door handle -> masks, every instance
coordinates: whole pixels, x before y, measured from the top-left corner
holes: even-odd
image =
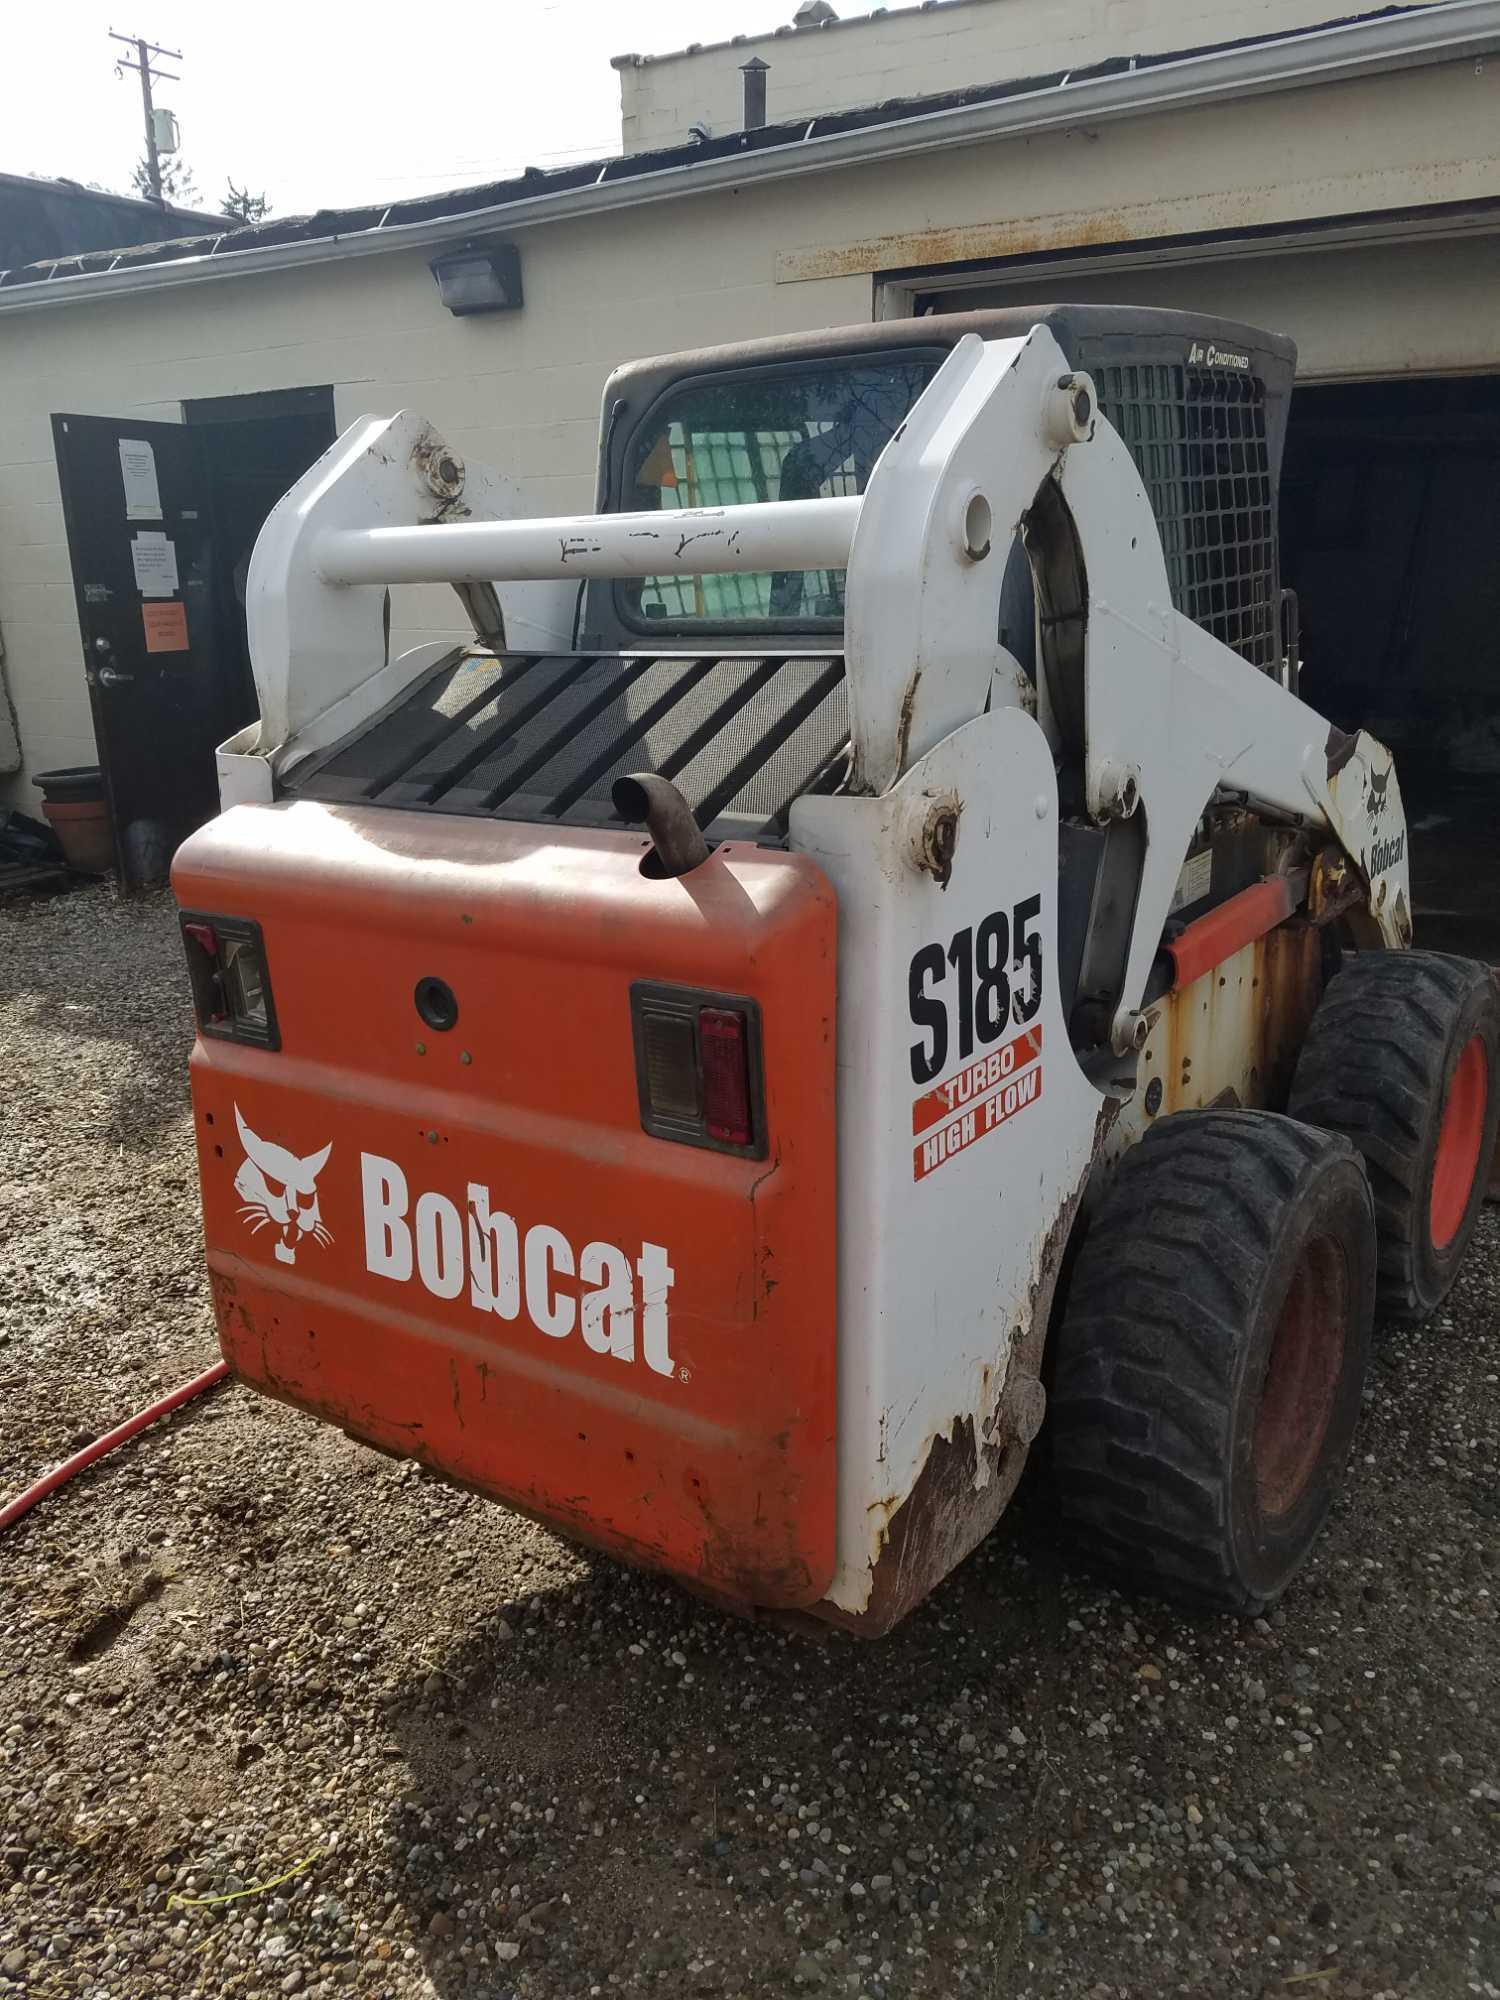
[[[98,683],[106,687],[113,687],[133,683],[136,676],[107,663],[97,670]]]

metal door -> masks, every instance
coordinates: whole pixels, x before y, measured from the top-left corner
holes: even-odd
[[[218,810],[214,749],[253,714],[238,670],[226,672],[216,640],[213,594],[213,516],[200,439],[183,424],[54,414],[53,432],[96,740],[110,803],[120,878],[130,888],[164,881],[175,846]]]

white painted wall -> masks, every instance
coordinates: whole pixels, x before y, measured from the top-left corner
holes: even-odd
[[[28,771],[95,759],[50,431],[52,411],[178,418],[182,399],[332,383],[340,426],[363,413],[415,408],[445,430],[461,451],[519,479],[538,511],[570,511],[591,501],[600,392],[615,362],[702,344],[869,319],[878,275],[953,256],[1016,257],[1042,246],[1135,242],[1176,228],[1230,229],[1500,195],[1500,64],[1455,64],[1194,111],[790,178],[514,232],[524,260],[526,304],[520,313],[456,320],[442,309],[423,251],[407,251],[0,317],[0,626]],[[1204,304],[1300,337],[1322,376],[1500,368],[1494,239],[1374,251],[1358,259],[1322,255],[1173,274],[1173,302]],[[451,597],[440,590],[394,607],[397,645],[454,626]],[[0,802],[36,807],[25,775],[0,780]],[[1100,283],[1060,288],[1100,296]]]
[[[0,773],[11,773],[21,769],[22,757],[19,730],[4,673],[3,632],[0,632]]]
[[[939,0],[937,5],[895,7],[813,28],[792,28],[659,56],[628,55],[614,58],[621,77],[622,141],[627,152],[687,142],[694,124],[705,124],[714,137],[740,129],[742,122],[742,65],[753,56],[767,63],[767,118],[772,123],[908,97],[1064,71],[1116,56],[1157,54],[1298,29],[1369,9],[1332,0],[1061,0]]]
[[[868,274],[788,288],[773,281],[783,214],[774,204],[743,207],[730,195],[646,215],[603,218],[522,234],[527,306],[520,313],[456,320],[442,308],[423,252],[411,251],[11,316],[0,322],[0,631],[23,744],[24,772],[0,779],[0,802],[37,810],[31,771],[96,760],[50,426],[52,411],[179,420],[182,400],[331,383],[339,428],[363,413],[415,408],[444,430],[461,451],[518,477],[537,511],[574,511],[592,504],[602,384],[617,361],[685,346],[871,317]],[[395,593],[392,648],[458,627],[453,593],[436,588]]]

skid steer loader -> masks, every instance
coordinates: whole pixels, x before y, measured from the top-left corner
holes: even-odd
[[[1003,1510],[1045,1419],[1058,1504],[1085,1547],[1125,1576],[1202,1606],[1255,1612],[1277,1598],[1314,1541],[1351,1444],[1375,1312],[1420,1317],[1445,1296],[1472,1237],[1498,1120],[1496,990],[1478,964],[1412,951],[1407,826],[1390,753],[1304,704],[1277,560],[1277,484],[1295,352],[1253,329],[1160,312],[1063,307],[891,323],[679,355],[622,368],[606,387],[596,512],[538,520],[415,415],[359,420],[277,506],[255,547],[246,603],[261,717],[219,753],[223,814],[184,845],[173,870],[199,1027],[191,1071],[207,1244],[223,1352],[244,1381],[627,1560],[670,1573],[728,1606],[885,1632],[974,1547]],[[393,586],[453,585],[474,636],[390,653]]]

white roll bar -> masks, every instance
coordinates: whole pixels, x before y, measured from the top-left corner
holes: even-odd
[[[334,585],[514,582],[575,578],[833,569],[846,568],[862,502],[857,496],[752,503],[721,508],[522,520],[465,521],[325,530],[314,542],[311,559],[322,582]]]

